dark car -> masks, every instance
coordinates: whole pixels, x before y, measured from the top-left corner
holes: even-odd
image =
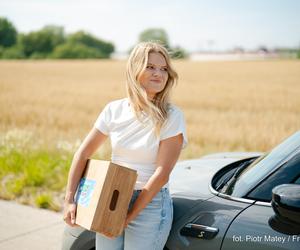
[[[197,159],[178,162],[170,177],[170,189],[174,204],[174,216],[172,229],[165,247],[166,250],[203,249],[213,250],[218,249],[261,249],[265,250],[272,249],[300,249],[300,131],[284,141],[267,154],[253,153],[224,153],[211,155]],[[64,233],[63,249],[78,249],[87,250],[94,249],[95,234],[81,228],[72,228],[67,226]]]

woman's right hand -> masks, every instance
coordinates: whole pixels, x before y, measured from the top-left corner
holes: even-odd
[[[63,218],[66,223],[72,227],[78,226],[79,225],[75,224],[76,212],[76,206],[77,206],[75,202],[69,202],[65,201],[64,205],[64,209]]]

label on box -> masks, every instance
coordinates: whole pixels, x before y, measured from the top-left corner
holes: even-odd
[[[77,197],[77,204],[78,204],[84,207],[88,207],[91,199],[92,198],[92,194],[95,188],[96,182],[95,180],[85,179],[87,178],[82,178],[80,181]]]

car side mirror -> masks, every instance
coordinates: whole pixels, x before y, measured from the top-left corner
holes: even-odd
[[[272,193],[272,200],[271,204],[274,211],[275,215],[270,218],[269,223],[272,228],[277,231],[287,234],[300,234],[300,185],[296,184],[283,184],[273,188]]]

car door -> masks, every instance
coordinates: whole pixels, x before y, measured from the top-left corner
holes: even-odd
[[[216,250],[221,248],[223,238],[230,224],[231,224],[235,217],[252,204],[245,200],[241,199],[237,201],[223,198],[221,197],[215,196],[204,201],[199,201],[199,204],[195,206],[174,223],[166,245],[166,249],[175,250],[183,250],[187,249],[190,250],[203,249]],[[176,203],[176,199],[185,199],[183,198],[173,198]],[[188,202],[187,198],[186,202]]]
[[[291,250],[296,249],[300,249],[300,235],[298,231],[287,233],[280,229],[282,225],[278,225],[276,231],[272,227],[272,220],[275,213],[272,208],[270,202],[272,198],[272,189],[276,186],[283,184],[293,183],[294,184],[300,184],[300,153],[296,153],[292,158],[285,162],[254,189],[247,194],[247,198],[258,200],[254,204],[243,211],[233,222],[230,226],[226,234],[221,250],[227,250],[236,248],[247,249],[261,249],[265,250],[272,249],[287,249]]]
[[[274,215],[274,212],[270,204],[265,204],[261,202],[257,202],[257,203],[249,207],[242,212],[233,222],[230,226],[227,232],[222,245],[221,249],[224,250],[240,249],[247,250],[253,249],[260,250],[275,250],[273,249],[282,250],[300,250],[300,235],[293,234],[289,235],[273,230],[270,225],[270,221]]]

